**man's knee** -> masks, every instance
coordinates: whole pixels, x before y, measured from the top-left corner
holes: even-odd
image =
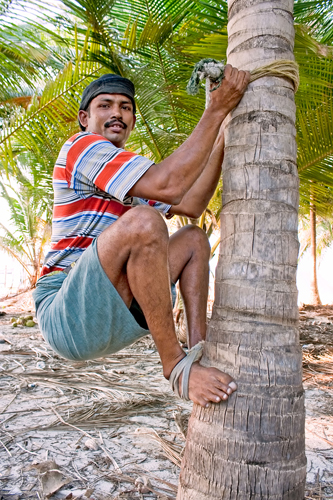
[[[125,213],[117,222],[117,231],[119,231],[123,234],[127,241],[131,241],[131,245],[149,245],[153,243],[160,244],[167,244],[168,240],[168,232],[167,227],[163,219],[157,210],[151,207],[143,206],[138,206]]]
[[[195,250],[199,250],[210,255],[210,245],[207,234],[206,235],[205,231],[198,226],[194,225],[187,225],[178,231],[182,231],[184,239],[188,240],[190,247]]]
[[[141,234],[145,237],[152,237],[157,233],[166,237],[168,237],[168,232],[167,227],[162,217],[159,212],[155,209],[151,207],[143,206],[138,206],[131,210],[129,214],[131,218],[132,228],[133,232]]]

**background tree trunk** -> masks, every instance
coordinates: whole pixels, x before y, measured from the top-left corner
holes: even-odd
[[[311,254],[312,268],[310,286],[310,294],[311,292],[310,300],[310,304],[317,305],[322,305],[319,294],[317,280],[317,257],[316,234],[316,207],[314,201],[314,197],[312,194],[310,197],[310,219],[311,241],[310,250]]]
[[[266,77],[252,83],[238,107],[232,114],[226,132],[226,152],[223,167],[223,208],[221,218],[221,235],[220,258],[216,274],[216,296],[202,364],[215,366],[231,374],[238,383],[238,391],[226,402],[204,410],[197,405],[193,409],[180,479],[178,500],[211,500],[215,499],[260,500],[303,500],[306,469],[304,437],[304,400],[301,371],[301,350],[299,345],[296,273],[298,250],[297,226],[298,184],[296,160],[294,92],[292,84],[285,79]],[[229,37],[228,62],[241,69],[251,69],[280,58],[293,60],[293,0],[229,0]]]

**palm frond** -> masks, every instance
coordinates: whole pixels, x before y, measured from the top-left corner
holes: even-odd
[[[69,132],[78,129],[77,118],[78,107],[83,89],[92,77],[98,76],[102,69],[97,63],[82,61],[76,66],[70,62],[54,81],[48,81],[40,97],[35,96],[27,109],[14,108],[9,121],[3,123],[0,138],[0,157],[4,165],[13,165],[14,158],[12,145],[16,143],[24,144],[25,148],[41,155],[47,151],[48,156],[55,159],[60,148],[60,144],[68,137]]]
[[[307,26],[311,34],[316,37],[319,42],[326,44],[332,44],[333,40],[333,27],[332,4],[330,0],[297,0],[294,5],[294,16],[297,22]]]

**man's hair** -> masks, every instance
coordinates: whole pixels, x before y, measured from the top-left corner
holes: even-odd
[[[134,98],[135,94],[135,88],[133,83],[128,79],[116,74],[106,74],[92,82],[85,88],[83,92],[79,110],[87,111],[89,116],[89,107],[92,100],[100,94],[122,94],[127,96],[131,100],[133,107],[133,113],[135,116],[136,110],[136,106]],[[84,131],[85,129],[78,119],[81,130]]]

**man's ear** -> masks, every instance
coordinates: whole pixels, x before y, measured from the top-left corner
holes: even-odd
[[[132,131],[134,129],[136,121],[136,115],[133,115],[133,122]]]
[[[78,117],[79,121],[84,128],[86,128],[88,125],[88,112],[84,110],[80,110],[78,114]]]

